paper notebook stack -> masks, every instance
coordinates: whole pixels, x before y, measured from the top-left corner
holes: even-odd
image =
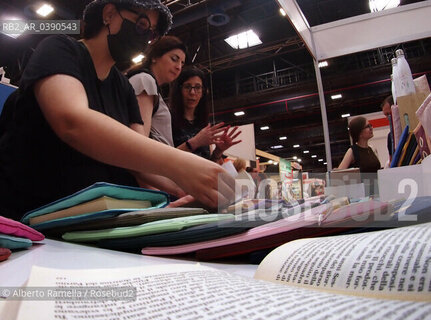
[[[122,213],[150,209],[161,208],[165,206],[169,203],[167,194],[163,192],[134,187],[124,186],[106,183],[97,183],[71,195],[36,209],[24,215],[22,222],[29,225],[38,230],[45,230],[48,232],[65,226],[78,225],[114,217]]]

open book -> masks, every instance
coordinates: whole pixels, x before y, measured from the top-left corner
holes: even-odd
[[[54,288],[76,288],[68,297],[57,301],[53,298],[34,301],[23,300],[19,305],[17,319],[33,319],[35,314],[42,319],[74,319],[84,316],[89,318],[146,319],[326,319],[431,319],[431,229],[431,223],[367,233],[298,240],[285,244],[271,252],[261,263],[253,279],[197,265],[166,265],[122,269],[86,270],[64,270],[33,267],[27,288],[49,287]],[[108,290],[114,288],[110,295],[123,300],[102,299],[94,300],[97,294],[82,296],[86,287]]]

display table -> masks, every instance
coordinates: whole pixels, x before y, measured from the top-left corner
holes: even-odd
[[[166,258],[147,256],[104,249],[47,239],[38,244],[34,245],[27,250],[13,252],[9,259],[0,263],[0,287],[15,286],[23,286],[28,278],[33,265],[62,269],[90,269],[134,267],[139,266],[165,264],[177,264],[179,263],[192,264],[198,263],[192,259]],[[200,263],[200,264],[248,277],[253,277],[258,265],[235,263],[230,260],[225,263]]]

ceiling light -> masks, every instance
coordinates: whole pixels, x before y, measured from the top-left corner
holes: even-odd
[[[259,160],[260,158],[261,157],[256,157],[256,160]]]
[[[323,162],[323,159],[318,159],[319,162]]]
[[[314,158],[317,158],[317,155],[313,155],[310,157]]]
[[[139,55],[133,58],[132,61],[136,64],[140,63],[145,57],[144,55],[140,54]]]
[[[318,67],[320,68],[327,67],[328,66],[328,62],[326,61],[322,61],[318,63]]]
[[[283,137],[279,137],[279,140],[285,140],[288,138],[285,136],[281,136]]]
[[[278,162],[273,162],[273,165],[278,165]]]
[[[302,159],[297,159],[297,162],[302,162]]]
[[[327,162],[322,163],[325,165],[327,165]]]
[[[342,98],[342,95],[340,94],[335,94],[337,95],[333,95],[332,94],[331,99],[334,100]]]
[[[272,149],[278,149],[283,148],[283,145],[274,145],[276,146],[271,146]]]
[[[392,8],[399,6],[400,2],[400,0],[369,0],[369,5],[371,13],[372,12],[376,12]]]
[[[340,117],[345,118],[350,117],[350,113],[346,113],[348,114],[342,114],[342,116]]]
[[[301,146],[299,144],[295,144],[294,146],[293,144],[293,148],[299,148]]]
[[[286,16],[286,13],[284,9],[282,8],[280,8],[279,11],[282,16]]]
[[[51,5],[47,4],[44,4],[36,10],[36,13],[41,16],[44,17],[48,16],[48,15],[54,11],[54,9]]]
[[[309,150],[304,150],[303,152],[304,154],[308,154],[309,152]]]
[[[297,156],[294,156],[293,159],[296,160],[297,158]]]
[[[245,114],[245,112],[243,111],[237,111],[239,112],[235,112],[234,115],[237,116],[241,116]]]
[[[273,163],[273,160],[269,160],[268,163],[271,164]]]
[[[237,49],[242,49],[250,47],[261,44],[262,42],[257,35],[253,30],[248,30],[248,31],[237,34],[225,39],[225,40],[232,48]]]
[[[268,130],[269,128],[269,126],[264,126],[260,127],[260,130]]]

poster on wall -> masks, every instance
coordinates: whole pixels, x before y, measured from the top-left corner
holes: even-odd
[[[255,137],[254,132],[254,124],[249,124],[245,125],[238,126],[237,132],[239,131],[242,133],[235,140],[241,140],[241,142],[231,147],[225,151],[226,155],[235,157],[236,158],[241,158],[246,160],[255,161],[256,159]]]

